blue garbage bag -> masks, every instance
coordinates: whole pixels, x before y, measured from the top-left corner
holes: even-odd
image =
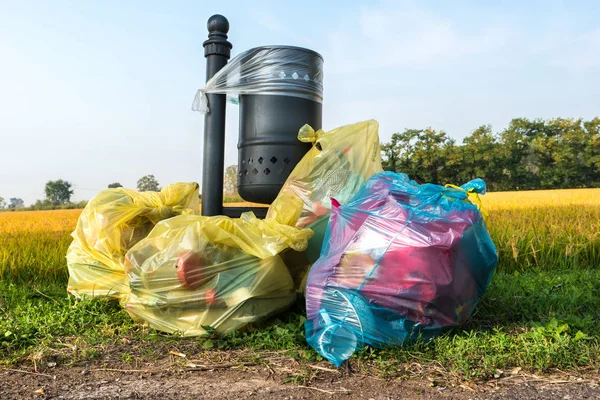
[[[364,184],[356,195],[344,207],[332,199],[333,206],[320,257],[312,267],[308,276],[306,294],[307,320],[305,324],[307,340],[321,355],[337,366],[350,357],[354,351],[367,345],[377,348],[404,344],[416,338],[432,338],[446,328],[462,324],[469,318],[482,295],[487,291],[498,260],[497,252],[486,227],[479,194],[485,194],[486,187],[483,180],[475,179],[460,187],[450,185],[418,184],[402,173],[383,172],[375,175]]]

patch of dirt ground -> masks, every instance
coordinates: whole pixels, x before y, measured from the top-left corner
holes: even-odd
[[[192,399],[196,400],[221,399],[235,400],[240,399],[379,399],[507,399],[600,399],[600,388],[597,383],[599,376],[597,371],[575,374],[559,373],[540,376],[524,373],[517,369],[486,382],[472,383],[439,368],[425,368],[417,364],[397,367],[398,372],[387,378],[379,377],[368,364],[352,364],[347,368],[336,369],[326,362],[299,362],[281,352],[221,351],[200,351],[196,348],[173,349],[159,346],[151,356],[144,356],[136,350],[136,343],[114,344],[100,349],[100,355],[91,360],[80,360],[63,352],[50,352],[8,367],[0,367],[0,399]]]
[[[285,383],[265,366],[200,370],[180,369],[159,370],[149,366],[143,369],[110,369],[91,365],[87,367],[57,367],[43,373],[15,369],[5,370],[0,373],[0,399],[15,399],[198,399],[321,399],[344,398],[375,399],[561,399],[600,399],[600,388],[593,380],[585,379],[569,381],[549,378],[525,379],[510,384],[502,381],[478,385],[434,386],[430,380],[421,378],[402,380],[388,380],[361,374],[338,374],[324,371],[307,386],[291,382]]]

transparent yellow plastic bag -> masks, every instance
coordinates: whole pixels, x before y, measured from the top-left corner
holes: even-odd
[[[306,273],[311,264],[318,260],[331,208],[331,197],[335,198],[339,203],[344,204],[351,199],[371,176],[382,171],[380,147],[378,132],[378,121],[370,120],[340,127],[327,132],[320,130],[315,132],[308,124],[301,128],[298,135],[300,141],[314,143],[312,147],[293,170],[283,186],[278,196],[269,208],[266,219],[273,219],[281,223],[295,226],[300,228],[309,227],[315,232],[304,254],[298,254],[292,251],[283,254],[286,264],[292,268],[292,274],[298,290],[304,292]]]
[[[197,183],[176,183],[165,187],[159,192],[142,192],[121,188],[107,189],[102,191],[89,202],[80,216],[75,230],[72,234],[73,241],[68,250],[67,259],[69,275],[68,292],[77,296],[121,298],[130,291],[124,271],[124,257],[127,251],[147,235],[159,221],[181,214],[199,213],[199,187]]]
[[[166,332],[179,332],[187,337],[204,334],[207,326],[224,333],[239,329],[245,325],[283,310],[295,301],[295,292],[292,279],[279,254],[286,249],[306,250],[308,240],[314,233],[309,229],[300,229],[270,220],[260,220],[250,211],[240,217],[183,215],[160,222],[146,238],[142,240],[127,253],[125,266],[131,290],[124,307],[134,320],[146,323],[149,327]]]

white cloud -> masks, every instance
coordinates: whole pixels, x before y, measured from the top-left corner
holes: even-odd
[[[265,10],[260,10],[260,11],[253,9],[251,13],[252,19],[260,26],[271,31],[278,32],[283,32],[286,30],[284,26],[281,22],[281,18],[279,18],[274,14],[270,12],[266,12]]]
[[[553,66],[574,70],[600,68],[600,28],[577,35],[574,34],[566,35],[557,43],[552,48],[548,49],[549,64]]]
[[[472,55],[491,54],[503,47],[512,39],[513,31],[510,26],[490,21],[481,28],[471,31],[463,30],[455,21],[424,8],[405,2],[384,3],[379,9],[373,7],[362,9],[355,20],[341,22],[339,26],[329,34],[329,47],[327,63],[329,71],[351,73],[374,68],[402,68],[429,69],[442,63],[451,63],[465,56]]]
[[[308,43],[312,42],[310,35],[307,35],[300,30],[294,30],[291,26],[287,26],[283,23],[284,19],[274,13],[263,8],[258,9],[252,9],[250,13],[251,19],[259,26],[273,33],[277,34],[278,37],[284,37],[292,40],[301,45],[308,45]]]
[[[476,66],[513,69],[528,67],[538,68],[553,67],[567,68],[573,71],[600,67],[600,28],[582,33],[575,19],[562,18],[537,19],[535,24],[527,25],[517,15],[508,13],[498,14],[474,13],[467,24],[456,16],[410,1],[387,2],[361,9],[355,14],[341,20],[327,32],[327,45],[323,52],[326,57],[327,74],[337,73],[363,76],[370,72],[374,75],[379,71],[419,70],[428,71],[443,68]]]

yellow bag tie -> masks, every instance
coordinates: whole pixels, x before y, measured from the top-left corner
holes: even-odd
[[[325,133],[322,129],[315,131],[310,125],[306,124],[299,129],[298,136],[299,141],[306,143],[316,143],[320,137]]]
[[[472,188],[467,191],[459,186],[454,185],[450,184],[446,184],[445,187],[448,188],[458,189],[467,193],[468,199],[472,204],[476,205],[479,210],[484,218],[488,218],[488,213],[486,209],[485,209],[481,200],[478,193]]]

